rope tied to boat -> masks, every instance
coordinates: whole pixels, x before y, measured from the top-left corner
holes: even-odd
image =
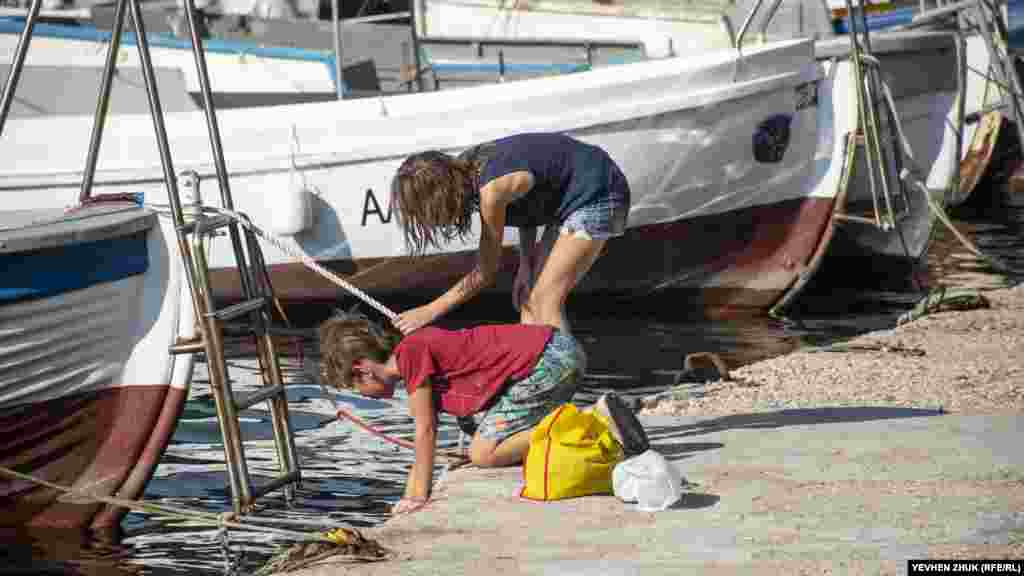
[[[261,525],[260,522],[301,524],[306,526],[327,527],[324,523],[315,523],[293,520],[250,517],[242,520],[232,513],[217,514],[182,507],[101,495],[61,485],[5,467],[0,465],[0,475],[48,488],[83,499],[141,512],[218,527],[216,536],[224,557],[226,574],[236,574],[242,554],[231,551],[228,530],[233,529],[267,533],[279,536],[297,543],[278,554],[255,574],[260,575],[301,568],[312,563],[337,562],[374,562],[392,559],[396,554],[375,541],[364,536],[354,527],[336,525],[329,530],[316,532],[303,532]]]
[[[244,227],[288,255],[298,260],[304,265],[323,277],[341,287],[385,316],[394,324],[399,315],[360,289],[333,272],[321,265],[312,258],[284,242],[273,234],[266,231],[254,224],[246,214],[222,208],[204,206],[203,210],[212,212],[232,218]]]
[[[975,289],[951,289],[944,286],[932,291],[918,302],[911,310],[899,316],[897,320],[897,325],[902,325],[913,321],[930,314],[945,311],[958,311],[990,308],[991,304],[988,298]]]
[[[273,234],[264,230],[252,222],[246,214],[228,209],[203,206],[204,210],[232,218],[244,227],[290,256],[297,259],[303,264],[326,279],[335,283],[385,316],[393,323],[399,317],[396,313],[355,286],[321,265],[312,258],[289,245]],[[409,449],[415,449],[412,442],[385,434],[343,408],[334,396],[329,393],[322,381],[318,378],[318,382],[324,395],[334,403],[336,417],[347,419],[363,430],[394,445]],[[462,449],[464,438],[460,432],[459,447],[454,453],[441,451],[440,455],[452,461],[445,468],[441,483],[446,477],[447,471],[466,465],[469,461]]]

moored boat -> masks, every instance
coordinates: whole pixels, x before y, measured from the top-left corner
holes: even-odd
[[[846,165],[845,137],[856,123],[855,101],[849,88],[836,89],[850,68],[819,57],[811,40],[786,40],[735,50],[711,51],[691,57],[642,62],[560,76],[448,91],[249,110],[223,110],[220,120],[236,206],[269,231],[285,235],[293,251],[316,260],[365,290],[383,297],[437,291],[467,271],[476,257],[473,240],[421,258],[409,258],[391,216],[387,194],[390,177],[405,155],[429,147],[455,152],[479,142],[524,131],[562,131],[606,148],[623,169],[635,194],[626,236],[609,243],[607,253],[579,287],[580,292],[633,296],[674,289],[699,293],[698,308],[765,310],[801,283],[830,223]],[[42,196],[18,193],[28,189],[47,189],[45,201],[60,204],[75,195],[76,159],[83,156],[90,124],[87,118],[11,120],[18,146],[10,139],[0,143],[0,191],[15,204],[43,202]],[[161,198],[163,185],[146,118],[125,116],[110,120],[95,184],[103,192],[145,191],[148,198]],[[180,167],[199,172],[208,203],[216,204],[216,185],[200,113],[168,114],[172,150]],[[269,245],[265,250],[275,289],[285,301],[336,300],[347,292],[308,270],[291,255]],[[917,154],[927,168],[946,142],[942,135],[952,94],[923,90],[922,131],[940,143]],[[227,300],[240,296],[222,238],[209,245],[216,292]],[[923,49],[948,40],[947,35],[913,33],[902,44]],[[497,291],[507,291],[515,260],[511,237]],[[56,142],[42,135],[58,129],[68,136]]]
[[[129,499],[140,497],[171,437],[185,401],[193,364],[193,354],[172,355],[168,347],[193,334],[194,313],[174,237],[173,225],[136,204],[102,202],[67,210],[62,208],[0,212],[0,267],[5,270],[0,288],[0,466],[91,494]],[[104,530],[117,527],[127,510],[0,475],[0,528],[63,528]]]

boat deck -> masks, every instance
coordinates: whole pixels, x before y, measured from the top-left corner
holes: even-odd
[[[13,254],[107,239],[149,229],[156,225],[157,215],[153,210],[135,205],[109,204],[85,207],[71,211],[60,209],[43,209],[0,211],[0,254]]]

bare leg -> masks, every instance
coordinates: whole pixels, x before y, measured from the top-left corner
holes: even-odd
[[[541,258],[539,266],[540,271],[535,280],[526,303],[521,314],[521,323],[537,323],[555,326],[566,332],[570,332],[564,308],[569,293],[592,266],[605,244],[605,240],[595,240],[577,235],[559,234],[556,228],[551,228],[552,232],[546,229],[541,242]]]
[[[530,290],[532,292],[541,271],[544,267],[559,235],[559,228],[556,224],[545,227],[538,245],[537,257],[534,266],[530,280]],[[531,307],[529,298],[523,304],[520,310],[520,322],[526,324],[542,324],[544,323],[539,316]],[[563,312],[562,317],[562,329],[568,332],[568,323]]]
[[[515,465],[522,462],[529,448],[529,440],[532,428],[512,435],[499,443],[495,441],[482,438],[479,433],[475,435],[469,449],[470,460],[474,465],[482,467],[498,467]]]

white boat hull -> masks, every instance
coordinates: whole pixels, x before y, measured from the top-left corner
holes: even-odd
[[[855,101],[847,88],[838,90],[810,40],[779,42],[736,51],[712,51],[692,57],[643,62],[563,76],[449,91],[255,110],[227,110],[218,115],[235,207],[264,229],[294,233],[286,240],[294,249],[322,263],[364,289],[382,296],[437,293],[471,268],[475,258],[474,239],[422,258],[409,258],[389,209],[387,193],[392,174],[406,155],[429,147],[454,152],[479,142],[519,132],[560,131],[604,147],[623,169],[634,195],[627,234],[611,243],[578,291],[635,296],[671,288],[701,292],[700,308],[768,308],[809,273],[831,221],[845,171],[845,135],[855,128]],[[13,206],[73,201],[92,121],[88,118],[11,121],[9,130],[18,136],[0,141],[0,191]],[[166,197],[150,119],[125,115],[109,119],[93,193],[144,192],[149,202],[164,202]],[[198,112],[167,116],[175,171],[196,170],[202,177],[203,202],[217,206],[219,197],[204,119]],[[268,245],[264,249],[278,295],[287,300],[336,300],[346,292],[308,270],[288,254]],[[228,299],[240,297],[227,240],[217,237],[209,246],[216,293]],[[292,199],[306,196],[315,213],[308,227],[298,232],[280,224],[281,216],[293,214]],[[789,128],[778,158],[759,159],[760,148],[779,135],[766,128],[776,118]],[[926,101],[928,133],[946,120],[939,88]],[[496,291],[506,291],[515,265],[512,236]],[[919,155],[927,169],[937,152],[930,149]],[[58,130],[68,136],[56,142],[44,135]]]

